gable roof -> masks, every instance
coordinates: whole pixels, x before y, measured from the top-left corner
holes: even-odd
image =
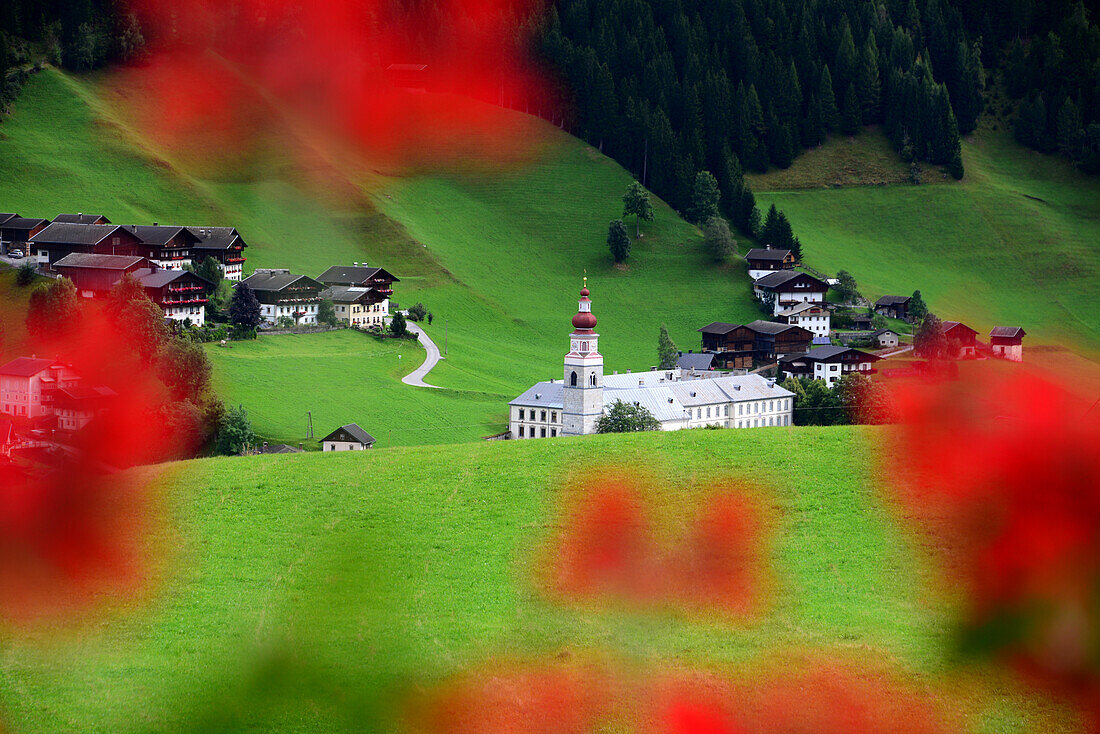
[[[320,297],[326,299],[330,300],[336,303],[350,303],[357,302],[371,293],[373,289],[365,287],[351,286],[330,286],[321,292]]]
[[[2,226],[7,229],[21,229],[30,230],[41,224],[48,224],[47,220],[39,218],[24,218],[16,215],[3,222]]]
[[[713,353],[682,353],[678,353],[677,366],[681,369],[707,371],[713,367],[715,356]]]
[[[188,226],[187,230],[199,240],[194,247],[201,249],[211,249],[224,250],[234,246],[246,247],[248,246],[234,227],[220,227]]]
[[[787,249],[755,248],[751,248],[745,256],[745,260],[781,261],[781,262],[791,255],[791,251]]]
[[[279,454],[302,453],[302,449],[286,444],[274,444],[262,447],[259,453],[266,454]]]
[[[992,329],[990,333],[991,337],[1011,338],[1018,337],[1022,337],[1026,335],[1026,333],[1024,329],[1020,327],[1011,327],[997,326]]]
[[[193,278],[213,288],[213,283],[187,270],[176,270],[144,268],[132,273],[144,288],[159,288],[181,279]]]
[[[31,377],[38,374],[56,364],[58,364],[56,360],[20,357],[0,366],[0,375],[19,377]]]
[[[814,302],[802,302],[783,310],[777,312],[777,316],[785,316],[787,317],[801,313],[807,310],[816,309],[825,310],[823,304]]]
[[[2,225],[6,222],[14,218],[16,218],[20,215],[13,213],[0,213],[0,225]]]
[[[126,225],[122,228],[138,236],[144,243],[159,246],[165,246],[178,235],[183,234],[185,239],[192,244],[199,242],[199,238],[187,228],[180,226],[144,225]]]
[[[868,336],[868,338],[875,338],[881,335],[888,333],[892,333],[900,337],[900,333],[890,328],[883,328],[872,332]]]
[[[94,245],[101,242],[122,228],[116,225],[99,225],[53,222],[31,238],[31,242],[37,244]]]
[[[903,296],[887,295],[881,297],[875,302],[875,306],[886,306],[897,305],[907,303],[911,300],[911,296]]]
[[[351,423],[342,426],[336,429],[320,441],[328,441],[339,432],[342,431],[361,443],[366,444],[373,444],[376,439],[355,423]]]
[[[711,334],[717,334],[722,335],[740,327],[740,324],[733,324],[722,322],[713,322],[697,330],[699,332]]]
[[[110,220],[106,217],[102,215],[97,215],[79,213],[75,214],[59,214],[53,220],[54,223],[92,224],[98,224],[100,219],[103,220],[102,224],[110,224]]]
[[[824,346],[811,349],[809,352],[801,354],[787,355],[779,359],[780,362],[790,362],[802,360],[821,362],[826,362],[831,361],[840,357],[847,353],[853,353],[867,358],[872,361],[877,361],[883,358],[850,347],[840,346]]]
[[[124,270],[143,261],[143,257],[133,256],[105,255],[90,253],[70,253],[54,263],[54,267],[72,267],[117,270]]]
[[[795,270],[780,270],[761,277],[754,282],[754,286],[760,286],[766,288],[778,288],[793,280],[800,278],[806,278],[818,285],[823,289],[828,289],[827,283],[811,275]]]
[[[978,332],[970,327],[961,322],[953,321],[942,321],[942,332],[945,334],[955,329],[960,327],[963,329],[976,335]]]
[[[391,279],[394,283],[400,280],[381,267],[357,266],[332,266],[316,278],[320,282],[325,283],[332,281],[362,283],[377,277],[385,277]]]
[[[792,329],[797,329],[809,332],[802,327],[790,324],[761,320],[757,320],[743,326],[757,333],[776,335]]]
[[[257,270],[257,271],[240,282],[246,284],[255,291],[279,291],[303,279],[307,280],[319,289],[324,289],[323,285],[307,276],[290,273],[286,270]]]

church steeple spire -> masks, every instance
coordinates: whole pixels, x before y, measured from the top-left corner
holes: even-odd
[[[597,419],[603,411],[603,358],[598,349],[598,335],[594,330],[597,320],[591,309],[590,293],[585,276],[578,303],[578,310],[572,319],[573,330],[570,335],[570,349],[564,360],[563,417],[563,435],[575,435],[594,433]]]

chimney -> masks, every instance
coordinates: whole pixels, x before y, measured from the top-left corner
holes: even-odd
[[[304,444],[300,442],[299,445],[299,449],[300,451],[304,451]]]
[[[644,386],[644,380],[640,379],[639,378],[638,384],[640,387]]]
[[[631,369],[629,367],[626,371],[627,374],[629,374],[631,373]]]
[[[153,222],[153,226],[159,226],[159,223],[155,221]]]

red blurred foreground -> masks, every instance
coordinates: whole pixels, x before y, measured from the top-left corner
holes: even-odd
[[[542,8],[535,0],[442,0],[433,3],[368,0],[328,0],[304,3],[299,0],[174,0],[133,0],[132,6],[153,41],[154,55],[146,67],[131,69],[123,87],[147,90],[131,100],[147,133],[173,146],[202,146],[204,155],[217,157],[264,144],[264,133],[278,130],[284,135],[278,150],[285,150],[288,136],[332,156],[349,147],[368,154],[373,161],[396,164],[458,159],[475,151],[508,160],[522,154],[531,142],[489,104],[535,110],[547,98],[544,86],[526,64],[528,28]]]
[[[108,386],[117,394],[109,411],[63,442],[42,432],[43,446],[28,448],[19,463],[0,465],[0,621],[29,622],[39,618],[82,611],[106,595],[129,595],[141,591],[148,571],[145,542],[152,516],[147,486],[131,472],[122,477],[118,469],[187,454],[197,447],[183,445],[184,433],[172,429],[161,410],[167,400],[166,388],[138,358],[136,346],[111,326],[101,310],[84,303],[79,326],[36,343],[37,356],[55,358],[71,366],[87,384]]]
[[[632,482],[621,478],[626,471],[601,471],[592,474],[611,477],[584,495],[581,504],[568,517],[560,546],[552,558],[554,590],[570,599],[615,600],[645,605],[660,605],[681,610],[714,609],[739,617],[748,617],[762,610],[769,579],[770,549],[760,506],[743,491],[716,488],[694,517],[682,519],[690,524],[676,548],[661,548],[649,519],[642,493]]]
[[[883,466],[905,510],[931,538],[930,545],[942,553],[952,582],[961,583],[964,594],[964,648],[1009,661],[1034,679],[1083,701],[1096,713],[1100,694],[1100,417],[1063,388],[1020,371],[1012,376],[904,388],[895,396],[901,420],[883,455]]]

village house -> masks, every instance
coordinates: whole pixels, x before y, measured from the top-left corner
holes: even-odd
[[[814,335],[828,337],[830,332],[830,320],[831,314],[829,310],[821,305],[807,302],[803,302],[778,312],[777,317],[780,322],[801,327],[809,331]]]
[[[866,314],[856,314],[851,316],[851,325],[854,330],[861,331],[871,331],[874,327],[874,318]]]
[[[787,249],[773,249],[769,246],[765,248],[754,248],[749,250],[745,257],[750,278],[754,280],[779,270],[790,270],[794,268],[795,258],[792,252]]]
[[[282,316],[290,318],[297,324],[316,324],[321,293],[324,288],[321,283],[307,276],[295,274],[286,269],[257,269],[253,274],[241,281],[254,291],[261,306],[261,315],[265,323],[274,326]]]
[[[1007,327],[999,326],[993,328],[990,333],[990,342],[992,353],[996,357],[1018,362],[1022,362],[1022,338],[1027,334],[1022,327]]]
[[[386,314],[381,305],[388,300],[372,288],[345,286],[330,286],[321,292],[321,298],[332,301],[337,320],[348,324],[353,327],[384,326]]]
[[[205,322],[205,306],[214,287],[212,283],[191,272],[184,270],[164,270],[142,257],[132,256],[71,253],[55,263],[54,268],[58,273],[72,280],[80,296],[86,298],[103,298],[127,273],[135,278],[144,289],[147,296],[163,310],[165,318],[202,326]]]
[[[801,303],[816,303],[823,306],[825,302],[825,295],[829,287],[826,282],[808,274],[792,270],[780,270],[766,275],[754,281],[753,287],[756,297],[770,307],[773,316],[777,316],[779,312]]]
[[[54,398],[57,390],[77,385],[79,378],[71,369],[56,360],[32,357],[16,358],[0,367],[0,413],[31,420],[52,414]]]
[[[80,431],[94,419],[106,413],[117,395],[114,391],[106,387],[89,387],[77,385],[58,389],[54,401],[54,411],[57,418],[57,430],[71,432]]]
[[[661,431],[715,425],[725,428],[748,428],[768,426],[790,426],[793,413],[793,394],[759,375],[717,376],[712,373],[692,373],[679,369],[605,375],[596,332],[596,316],[592,313],[588,288],[581,289],[577,315],[573,317],[568,350],[564,360],[564,379],[537,383],[509,403],[509,434],[511,438],[521,439],[594,434],[599,417],[617,401],[643,406],[659,421]]]
[[[942,333],[948,345],[948,351],[951,356],[958,359],[975,357],[977,353],[977,344],[976,339],[977,331],[960,322],[952,321],[943,321],[942,326]]]
[[[750,369],[773,362],[779,355],[806,352],[814,335],[802,326],[759,320],[746,324],[730,324],[722,322],[714,322],[698,330],[702,335],[702,351],[716,353],[716,366],[723,368]]]
[[[53,265],[73,253],[144,257],[148,250],[136,234],[118,225],[95,225],[59,222],[50,224],[31,238],[27,243],[36,258],[39,267],[46,270],[54,270]]]
[[[895,331],[888,328],[884,328],[873,332],[867,337],[870,342],[880,348],[890,348],[899,346],[900,340],[900,335]]]
[[[340,427],[321,440],[323,452],[366,450],[372,448],[375,442],[374,438],[357,424],[351,423]]]
[[[32,237],[43,230],[49,224],[46,220],[37,218],[27,218],[21,217],[17,214],[6,214],[0,214],[0,253],[7,255],[12,249],[20,249],[27,255],[27,244]]]
[[[286,454],[303,453],[303,449],[300,445],[298,448],[285,444],[269,444],[265,440],[259,450],[259,454]]]
[[[60,214],[51,221],[58,223],[82,224],[86,225],[107,225],[111,224],[110,220],[104,215],[97,215],[91,214],[78,213],[74,214]]]
[[[353,266],[332,266],[316,279],[328,287],[369,288],[371,292],[369,303],[359,304],[368,308],[365,312],[366,325],[384,324],[390,314],[390,300],[393,294],[392,284],[401,281],[383,268],[369,266],[364,263],[354,263]],[[352,315],[351,311],[347,311],[348,316]]]
[[[199,240],[192,248],[195,255],[194,260],[196,265],[207,257],[211,257],[221,265],[224,277],[228,280],[236,282],[243,278],[243,265],[246,260],[242,251],[248,246],[234,227],[200,227],[192,226],[187,228]]]
[[[878,299],[874,305],[874,311],[879,314],[891,318],[895,318],[903,320],[908,320],[908,312],[911,296],[902,296],[886,295]]]
[[[879,361],[881,357],[848,347],[840,346],[823,346],[811,350],[803,354],[795,354],[782,357],[778,361],[781,374],[796,377],[805,377],[824,381],[827,386],[833,388],[844,375],[856,372],[866,375],[875,373],[872,363]]]

